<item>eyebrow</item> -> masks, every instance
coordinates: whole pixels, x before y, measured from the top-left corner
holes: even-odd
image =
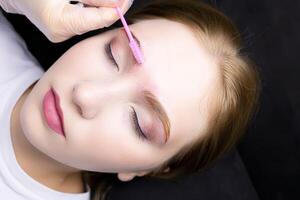
[[[166,112],[164,108],[159,101],[158,101],[156,96],[151,92],[147,90],[146,90],[144,91],[143,92],[143,96],[147,104],[150,108],[159,118],[162,122],[164,128],[165,140],[165,144],[168,140],[170,136],[170,121]]]

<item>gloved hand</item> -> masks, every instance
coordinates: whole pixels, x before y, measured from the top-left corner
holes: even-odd
[[[127,12],[132,4],[133,0],[79,0],[75,1],[67,0],[0,0],[0,5],[6,12],[24,15],[43,32],[48,39],[53,42],[62,42],[75,35],[79,35],[87,32],[112,25],[112,24],[119,19],[114,7],[119,5],[123,13]]]

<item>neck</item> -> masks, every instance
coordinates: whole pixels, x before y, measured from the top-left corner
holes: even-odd
[[[26,98],[32,89],[34,85],[33,83],[23,94],[16,104],[13,110],[11,118],[11,135],[13,147],[16,157],[17,161],[20,166],[27,174],[40,183],[50,188],[61,192],[72,193],[80,193],[84,192],[84,185],[81,172],[77,169],[72,168],[62,164],[54,160],[41,152],[34,147],[26,138],[23,133],[20,123],[19,116],[20,110]]]

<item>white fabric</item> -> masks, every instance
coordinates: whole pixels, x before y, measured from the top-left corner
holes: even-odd
[[[0,199],[7,200],[89,200],[90,194],[90,188],[86,184],[88,192],[76,194],[59,192],[45,186],[36,181],[27,174],[19,165],[16,159],[11,139],[10,126],[10,118],[13,108],[17,101],[29,86],[40,79],[44,72],[32,55],[29,52],[24,42],[15,32],[9,22],[5,19],[0,10]]]

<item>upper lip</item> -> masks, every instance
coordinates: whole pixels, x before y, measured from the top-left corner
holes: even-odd
[[[60,103],[60,98],[58,94],[55,90],[54,88],[51,88],[54,94],[55,98],[55,104],[57,111],[58,114],[60,119],[64,134],[65,134],[64,125],[63,113]]]

